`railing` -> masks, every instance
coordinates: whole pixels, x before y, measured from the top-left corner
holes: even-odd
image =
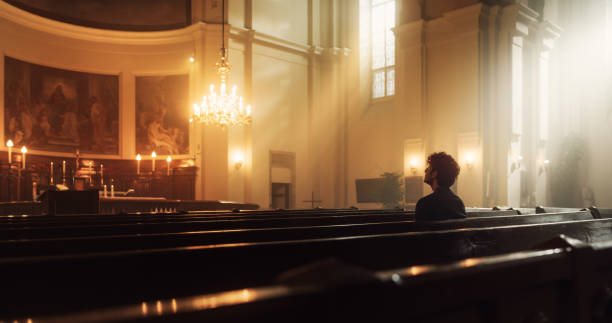
[[[132,196],[164,197],[170,199],[195,200],[195,179],[197,171],[197,167],[180,167],[171,169],[171,175],[167,175],[167,170],[163,169],[156,172],[144,172],[137,175],[135,171],[126,171],[118,167],[104,169],[102,178],[98,172],[86,177],[75,177],[74,167],[66,165],[65,177],[61,167],[55,167],[53,173],[53,184],[64,184],[72,189],[76,185],[81,185],[83,189],[98,189],[103,191],[106,184],[108,195],[110,196],[111,189],[118,193],[133,190]],[[19,164],[14,163],[11,165],[5,164],[0,165],[0,201],[4,202],[13,201],[31,201],[51,186],[51,178],[50,167],[40,163],[31,164],[25,169],[21,169]]]

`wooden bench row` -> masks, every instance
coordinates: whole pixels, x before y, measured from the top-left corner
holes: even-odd
[[[408,220],[399,218],[395,221],[380,221],[389,218],[380,216],[312,218],[251,219],[185,222],[181,223],[146,223],[122,225],[51,227],[0,230],[0,257],[24,255],[36,255],[140,249],[233,243],[298,240],[352,236],[362,236],[382,234],[464,229],[561,222],[593,219],[588,211],[551,214],[541,214],[521,216],[480,217],[431,223]],[[338,224],[339,220],[350,222]],[[337,223],[330,224],[331,220]]]
[[[403,232],[462,228],[525,224],[592,219],[591,213],[586,211],[549,214],[540,214],[521,216],[514,215],[483,217],[471,217],[466,219],[445,221],[437,223],[433,222],[415,222],[410,214],[389,212],[380,214],[372,213],[359,214],[331,213],[327,215],[305,216],[295,217],[288,215],[284,217],[244,217],[186,218],[179,220],[168,221],[158,220],[142,220],[109,222],[93,223],[44,223],[18,225],[0,225],[0,240],[66,238],[96,236],[118,236],[132,234],[150,234],[179,233],[185,238],[196,233],[207,231],[230,230],[243,230],[234,234],[247,234],[246,230],[287,228],[300,229],[315,227],[331,226],[336,227],[338,232],[360,232],[366,235],[368,231],[360,228],[368,224],[374,227],[384,228],[396,232]],[[362,224],[355,229],[350,226]],[[382,223],[389,223],[385,227]]]
[[[185,297],[158,298],[110,309],[43,317],[42,321],[62,321],[97,322],[101,319],[126,322],[241,322],[246,321],[269,322],[339,322],[362,321],[391,322],[399,321],[448,323],[461,322],[487,323],[492,322],[568,322],[577,323],[610,322],[612,305],[612,242],[583,244],[569,241],[570,248],[556,248],[466,259],[443,265],[414,266],[386,271],[373,272],[340,264],[311,266],[289,279],[283,279],[279,284]],[[317,280],[306,278],[310,273],[324,278]],[[343,277],[342,281],[327,278],[336,276]]]
[[[30,310],[36,313],[84,309],[93,304],[104,306],[124,304],[154,297],[175,297],[269,284],[282,272],[307,263],[330,257],[372,270],[385,270],[412,265],[443,262],[524,250],[562,234],[592,242],[609,240],[612,236],[612,218],[563,222],[420,232],[355,235],[344,234],[340,237],[312,237],[308,239],[296,240],[189,245],[184,247],[140,250],[110,251],[112,247],[104,251],[73,254],[5,258],[0,260],[0,282],[5,292],[0,297],[1,303],[20,313]],[[153,239],[150,244],[164,241],[158,246],[167,246],[171,241]],[[281,230],[278,235],[289,235]]]

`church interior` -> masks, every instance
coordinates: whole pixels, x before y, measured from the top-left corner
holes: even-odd
[[[612,0],[0,0],[0,250],[1,322],[232,322],[247,321],[294,322],[331,321],[488,322],[612,322],[612,169],[607,162],[612,156]]]

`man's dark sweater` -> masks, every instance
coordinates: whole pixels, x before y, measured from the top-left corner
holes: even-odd
[[[466,218],[465,206],[460,198],[456,195],[447,187],[440,187],[431,194],[420,199],[417,203],[415,208],[417,221],[431,221],[455,219],[459,219]]]

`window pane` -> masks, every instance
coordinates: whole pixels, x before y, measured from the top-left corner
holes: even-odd
[[[371,23],[372,29],[372,68],[375,69],[379,68],[384,67],[385,63],[385,6],[378,6],[373,8],[372,9],[372,19]]]
[[[370,16],[371,16],[369,0],[360,0],[360,4],[359,27],[359,33],[360,53],[366,54],[370,54],[368,53],[370,45],[370,37],[371,33],[370,26]]]
[[[374,71],[373,76],[373,98],[379,98],[384,96],[385,95],[385,91],[384,87],[385,83],[385,72],[384,70],[380,70],[378,71]]]
[[[392,68],[387,70],[386,87],[387,85],[387,95],[390,96],[395,94],[394,87],[395,75],[394,71],[395,72],[394,68]]]
[[[389,1],[390,0],[372,0],[372,6],[375,6],[382,3]]]
[[[394,65],[395,47],[395,39],[394,34],[392,30],[395,26],[395,1],[391,1],[385,5],[385,17],[386,15],[385,24],[386,40],[385,57],[386,61],[384,66],[390,66]]]

